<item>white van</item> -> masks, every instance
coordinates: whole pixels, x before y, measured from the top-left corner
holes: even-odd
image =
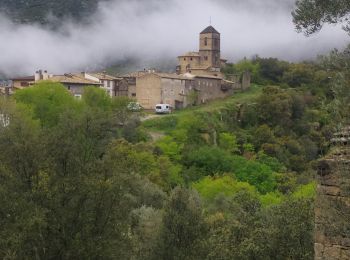
[[[157,104],[155,108],[155,112],[158,114],[167,114],[171,113],[171,106],[168,104]]]

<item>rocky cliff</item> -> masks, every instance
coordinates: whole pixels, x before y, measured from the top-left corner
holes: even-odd
[[[315,211],[315,260],[335,259],[350,259],[350,126],[335,134],[332,140],[333,146],[332,150],[326,157],[319,161],[318,168],[318,184]]]

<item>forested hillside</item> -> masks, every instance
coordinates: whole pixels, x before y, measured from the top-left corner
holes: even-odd
[[[89,17],[92,13],[96,11],[98,3],[104,0],[66,0],[62,1],[50,0],[2,0],[0,3],[0,11],[6,14],[13,20],[17,22],[26,23],[38,22],[43,24],[59,22],[60,19],[65,18],[63,17],[72,19],[79,20]],[[58,18],[58,20],[50,20],[50,16],[53,17]]]
[[[348,60],[347,51],[332,53],[316,62],[294,64],[270,58],[257,58],[232,64],[226,70],[226,74],[248,69],[253,73],[255,84],[250,91],[202,106],[197,106],[169,115],[140,122],[140,113],[131,112],[127,108],[130,100],[123,98],[112,99],[101,89],[87,88],[81,101],[74,99],[64,87],[57,83],[43,82],[31,88],[19,91],[13,97],[0,99],[0,205],[0,258],[9,259],[37,258],[84,259],[88,258],[109,259],[313,259],[314,199],[315,195],[314,162],[329,150],[329,137],[349,107],[348,92],[342,91],[344,61]]]
[[[81,99],[76,99],[63,85],[49,81],[42,81],[30,87],[17,91],[11,96],[0,96],[0,259],[62,259],[199,260],[314,259],[316,170],[319,160],[330,152],[332,133],[350,124],[350,46],[343,51],[336,50],[313,61],[296,63],[258,56],[227,65],[222,71],[227,75],[250,71],[253,82],[251,89],[207,104],[194,104],[189,108],[166,115],[156,116],[145,111],[131,111],[129,103],[136,101],[125,97],[111,98],[102,88],[86,87]],[[78,19],[92,13],[96,7],[97,0],[42,1],[36,0],[21,1],[5,0],[0,3],[0,8],[18,22],[38,21],[45,24],[49,21],[46,14],[50,11],[59,18],[73,16]],[[345,22],[344,30],[350,31],[348,21],[349,7],[345,0],[325,1],[299,0],[294,15],[297,28],[311,34],[321,29],[323,23]],[[328,212],[316,209],[319,215],[326,212],[331,218],[320,216],[340,243],[348,243],[350,211],[345,199],[330,205]],[[333,148],[333,152],[343,161],[344,179],[348,177],[349,167],[341,151]],[[325,179],[331,169],[322,167]],[[319,238],[325,241],[326,233],[318,233]]]

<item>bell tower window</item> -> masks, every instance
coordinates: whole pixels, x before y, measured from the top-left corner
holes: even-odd
[[[208,38],[206,36],[204,40],[204,45],[207,46],[208,44]]]

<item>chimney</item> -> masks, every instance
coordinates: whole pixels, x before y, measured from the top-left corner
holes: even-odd
[[[40,71],[36,71],[34,76],[35,80],[35,82],[39,81],[40,79]]]
[[[47,70],[46,70],[42,72],[42,80],[48,80],[49,78],[49,76]]]

